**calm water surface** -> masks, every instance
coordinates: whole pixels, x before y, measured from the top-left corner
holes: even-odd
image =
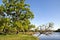
[[[53,32],[53,33],[48,35],[42,34],[39,36],[39,39],[42,40],[60,40],[60,32]],[[34,36],[38,36],[39,34],[40,33],[36,33],[35,35],[34,33]]]

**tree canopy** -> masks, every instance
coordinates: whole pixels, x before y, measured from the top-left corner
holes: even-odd
[[[25,0],[2,0],[2,2],[3,4],[0,5],[0,27],[1,27],[2,32],[7,33],[7,30],[8,32],[14,31],[14,32],[16,31],[16,32],[19,32],[19,31],[28,31],[29,30],[29,28],[32,28],[32,26],[30,26],[32,24],[30,23],[30,19],[33,19],[34,18],[34,15],[30,9],[30,5],[25,3]],[[15,31],[14,30],[15,30]]]

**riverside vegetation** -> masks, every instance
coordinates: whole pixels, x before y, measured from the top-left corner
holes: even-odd
[[[0,35],[0,40],[38,40],[38,38],[30,35],[18,34],[16,35]]]
[[[26,33],[24,32],[29,32],[31,28],[35,28],[35,25],[31,24],[30,21],[30,20],[34,18],[34,14],[32,13],[30,9],[30,5],[25,3],[25,0],[2,0],[2,4],[0,6],[0,40],[39,40],[37,38],[32,36],[33,35],[22,34],[18,34],[21,32]]]

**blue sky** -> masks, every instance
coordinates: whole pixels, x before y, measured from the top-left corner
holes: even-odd
[[[26,0],[26,3],[30,4],[31,11],[34,13],[35,17],[32,21],[31,19],[31,23],[36,25],[37,26],[42,25],[40,24],[45,24],[50,22],[54,22],[54,29],[56,29],[60,28],[60,0]],[[0,5],[2,3],[1,0],[0,1]]]
[[[60,0],[26,0],[26,2],[30,4],[31,7],[30,7],[33,12],[35,16],[35,17],[32,21],[31,19],[31,23],[36,25],[37,26],[42,25],[40,24],[45,24],[51,22],[55,23],[54,24],[54,29],[56,29],[60,28]]]

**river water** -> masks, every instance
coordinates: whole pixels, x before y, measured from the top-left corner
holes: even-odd
[[[38,37],[39,33],[34,34],[35,37],[36,35],[39,39],[40,40],[60,40],[60,32],[53,32],[53,33],[48,35],[42,34],[39,36]]]

